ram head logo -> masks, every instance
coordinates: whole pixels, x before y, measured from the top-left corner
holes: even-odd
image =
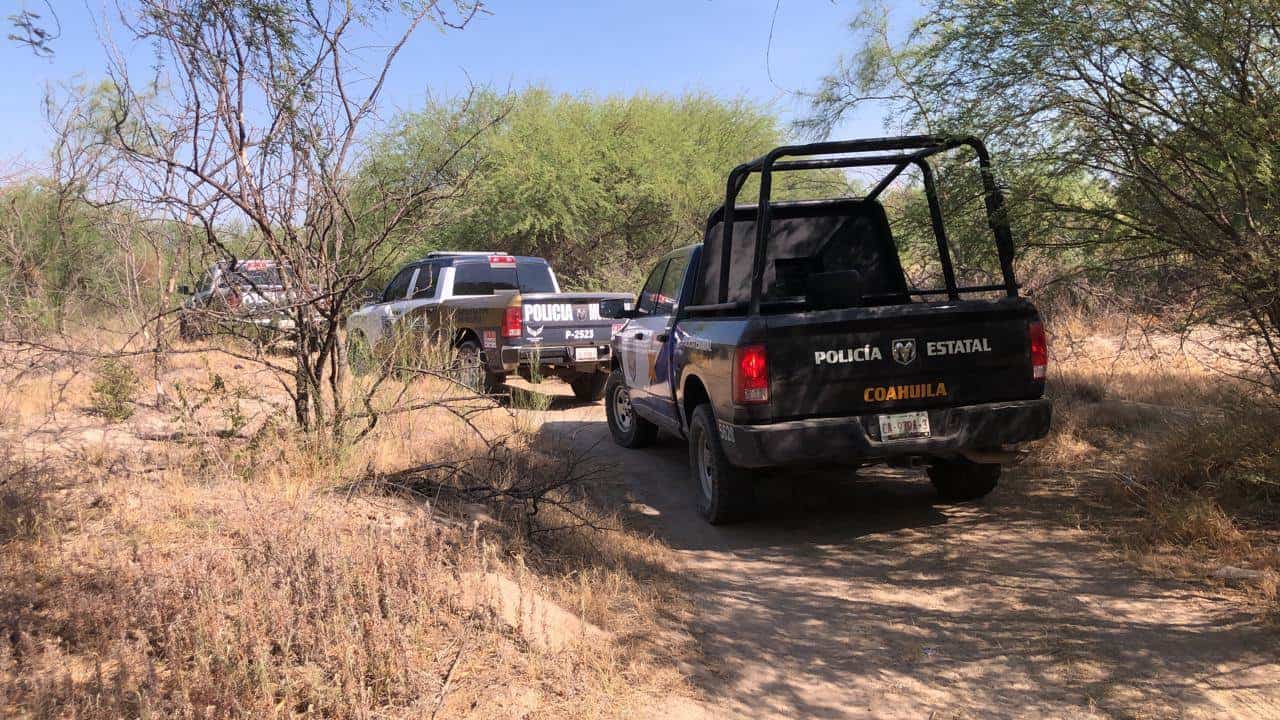
[[[895,361],[901,365],[909,365],[914,362],[917,356],[916,342],[915,339],[894,339],[891,345],[891,354]]]

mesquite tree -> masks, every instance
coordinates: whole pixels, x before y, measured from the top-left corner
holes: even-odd
[[[362,130],[374,117],[390,68],[411,34],[424,24],[461,30],[481,9],[477,1],[440,2],[208,0],[142,0],[121,12],[136,43],[154,48],[145,77],[137,71],[141,64],[113,51],[109,71],[119,99],[111,141],[135,186],[129,201],[197,229],[204,255],[235,263],[238,252],[268,258],[293,270],[280,275],[296,330],[289,364],[263,356],[256,358],[276,369],[292,398],[295,418],[301,427],[341,429],[346,419],[341,323],[368,277],[377,271],[392,233],[409,214],[419,218],[432,203],[459,189],[457,174],[445,176],[457,148],[422,155],[415,175],[360,192],[366,200],[353,204],[353,177],[362,157]],[[399,20],[402,28],[382,44],[368,37]]]
[[[1023,221],[1026,241],[1080,271],[1103,277],[1145,313],[1162,304],[1165,318],[1216,325],[1243,342],[1219,342],[1212,347],[1252,367],[1241,375],[1280,392],[1280,193],[1276,182],[1280,145],[1280,5],[1270,0],[1061,0],[1043,2],[951,0],[928,3],[924,16],[904,43],[893,43],[882,14],[873,7],[853,24],[859,50],[839,62],[814,97],[814,114],[806,126],[821,133],[865,101],[889,102],[903,130],[984,134],[1011,181],[1009,209]]]

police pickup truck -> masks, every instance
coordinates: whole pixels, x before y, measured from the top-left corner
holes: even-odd
[[[265,259],[246,259],[217,262],[206,270],[195,288],[185,285],[179,286],[179,293],[186,296],[179,313],[179,332],[182,339],[190,341],[214,332],[218,332],[261,339],[271,336],[296,336],[296,317],[312,319],[314,315],[301,282],[289,266]]]
[[[600,315],[600,301],[612,300],[629,305],[634,296],[624,293],[561,293],[554,274],[545,259],[494,252],[434,252],[401,268],[381,293],[347,319],[347,340],[350,355],[366,348],[385,347],[398,331],[451,332],[458,364],[462,369],[473,368],[480,374],[475,383],[491,393],[514,372],[533,382],[552,375],[568,382],[579,400],[600,400],[608,374],[611,357],[610,336],[616,322]]]
[[[650,443],[660,428],[687,439],[701,514],[712,524],[735,520],[752,506],[752,468],[818,462],[923,465],[943,500],[973,500],[991,492],[1017,445],[1046,435],[1052,406],[1043,396],[1047,358],[1045,334],[1036,308],[1019,294],[1013,271],[1013,243],[985,146],[971,137],[911,136],[782,147],[731,171],[724,204],[709,216],[703,243],[666,254],[649,275],[633,308],[607,301],[602,313],[627,321],[614,336],[611,374],[605,392],[607,421],[616,443],[633,449]],[[928,158],[963,147],[976,155],[988,219],[994,236],[1002,280],[997,284],[961,286],[957,281]],[[908,167],[918,167],[937,245],[941,288],[921,289],[908,285],[879,194]],[[785,171],[875,166],[892,168],[863,198],[779,202],[769,200],[772,176]],[[755,206],[736,205],[736,197],[751,174],[760,176],[760,199]]]

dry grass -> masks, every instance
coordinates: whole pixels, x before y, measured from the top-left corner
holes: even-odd
[[[172,402],[163,408],[142,400],[127,424],[87,414],[89,375],[70,365],[28,374],[14,382],[0,435],[9,454],[0,456],[0,629],[0,717],[621,717],[688,690],[670,666],[662,614],[677,600],[665,548],[627,533],[579,528],[531,536],[523,504],[502,502],[478,510],[443,491],[428,499],[374,480],[432,461],[481,462],[491,450],[466,424],[439,408],[387,416],[360,444],[320,444],[292,433],[279,418],[285,398],[251,368],[216,354],[173,355],[164,379]],[[533,447],[519,417],[497,410],[472,416],[486,438],[501,438],[521,464],[485,468],[490,472],[551,473],[565,461],[561,448]],[[412,403],[455,391],[417,380],[395,390]],[[573,503],[541,510],[549,524],[590,510]],[[537,480],[511,476],[491,479],[498,485]],[[491,577],[516,594],[494,592]]]
[[[1143,562],[1184,577],[1213,576],[1228,566],[1244,570],[1243,584],[1255,595],[1275,606],[1280,554],[1280,405],[1261,393],[1255,385],[1229,378],[1216,355],[1198,350],[1218,341],[1201,335],[1186,343],[1172,336],[1145,334],[1123,319],[1058,316],[1051,329],[1054,354],[1049,387],[1056,411],[1051,434],[1034,451],[1034,463],[1075,485],[1092,510],[1097,525],[1110,531]],[[1123,509],[1133,522],[1120,522],[1113,514]]]

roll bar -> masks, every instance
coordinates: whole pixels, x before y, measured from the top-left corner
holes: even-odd
[[[724,226],[721,242],[719,304],[727,303],[733,231],[737,197],[751,173],[760,173],[760,182],[749,313],[759,313],[764,271],[765,251],[769,238],[771,214],[770,204],[772,176],[774,172],[855,167],[892,166],[891,170],[862,200],[875,200],[910,164],[920,168],[948,298],[957,300],[961,292],[1004,290],[1009,297],[1016,297],[1018,288],[1013,271],[1014,250],[1011,231],[1004,213],[1004,198],[995,181],[989,154],[984,144],[974,136],[915,135],[894,137],[823,142],[778,147],[761,157],[738,166],[731,171],[727,180],[724,206],[709,217],[707,227],[709,232],[719,214]],[[970,147],[977,156],[984,192],[988,223],[994,234],[1004,284],[961,288],[957,285],[933,173],[928,158],[961,147]],[[943,291],[916,291],[916,295],[939,294]],[[781,160],[788,157],[807,158],[795,160]]]

